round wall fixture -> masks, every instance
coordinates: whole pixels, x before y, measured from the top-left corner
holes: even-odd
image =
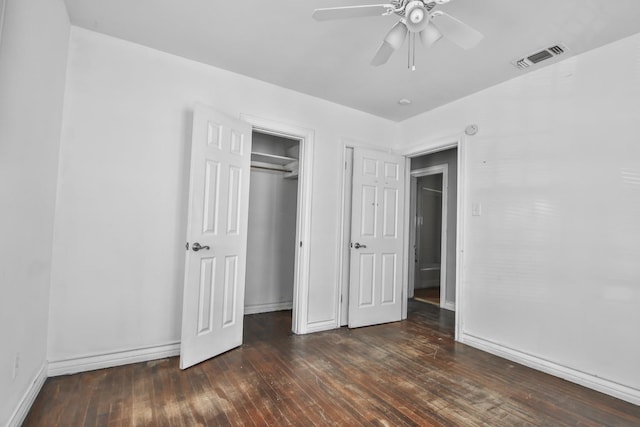
[[[465,130],[466,135],[472,136],[476,134],[478,131],[478,126],[474,124],[467,126]]]

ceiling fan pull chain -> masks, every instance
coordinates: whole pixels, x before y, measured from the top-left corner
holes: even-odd
[[[408,68],[410,68],[411,60],[411,33],[409,33],[408,41],[407,46],[408,44],[408,60],[407,64]]]
[[[416,38],[416,34],[414,33],[412,33],[412,64],[411,71],[415,71],[416,69],[415,62],[415,58]]]
[[[408,67],[411,71],[415,71],[416,70],[415,61],[415,33],[409,33],[408,42]]]

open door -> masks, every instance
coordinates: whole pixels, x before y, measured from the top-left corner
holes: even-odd
[[[190,179],[184,289],[180,367],[183,369],[241,345],[243,332],[243,314],[246,256],[251,140],[251,128],[249,124],[198,105],[194,112],[192,139]]]
[[[354,148],[353,176],[350,278],[348,327],[359,327],[402,320],[402,285],[403,239],[405,160],[402,156],[374,150]]]

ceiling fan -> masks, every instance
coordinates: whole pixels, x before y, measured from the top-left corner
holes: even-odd
[[[442,11],[433,9],[438,5],[447,3],[451,0],[391,0],[390,3],[384,4],[351,6],[315,9],[312,16],[315,20],[322,21],[339,19],[389,15],[394,14],[402,18],[391,29],[387,34],[371,62],[375,67],[386,63],[395,51],[399,49],[409,34],[409,68],[415,71],[415,43],[416,33],[426,47],[430,47],[443,37],[464,49],[470,49],[479,43],[483,37],[481,33],[464,23]]]

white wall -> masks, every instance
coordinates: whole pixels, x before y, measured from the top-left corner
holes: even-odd
[[[523,358],[532,357],[537,364],[549,362],[552,369],[640,404],[640,341],[637,337],[640,318],[640,144],[638,134],[640,111],[640,34],[531,73],[407,121],[401,127],[407,146],[459,135],[469,123],[479,124],[479,134],[467,139],[464,255],[465,261],[462,314],[464,341]],[[482,216],[470,217],[472,203],[481,203]]]
[[[65,7],[61,0],[7,0],[3,32],[0,39],[0,279],[3,293],[0,302],[0,425],[20,422],[20,414],[12,415],[21,403],[21,399],[31,390],[34,380],[40,384],[45,374],[47,331],[47,321],[56,182],[68,43],[69,25]],[[13,380],[13,368],[16,353],[20,354],[17,376]]]
[[[72,28],[68,77],[62,139],[52,278],[49,357],[53,362],[84,356],[176,342],[180,337],[189,150],[192,106],[198,101],[236,117],[247,114],[315,130],[315,140],[311,239],[310,292],[308,322],[332,322],[335,316],[340,185],[341,141],[343,137],[381,144],[395,143],[397,124],[315,98],[147,48],[77,28]]]

